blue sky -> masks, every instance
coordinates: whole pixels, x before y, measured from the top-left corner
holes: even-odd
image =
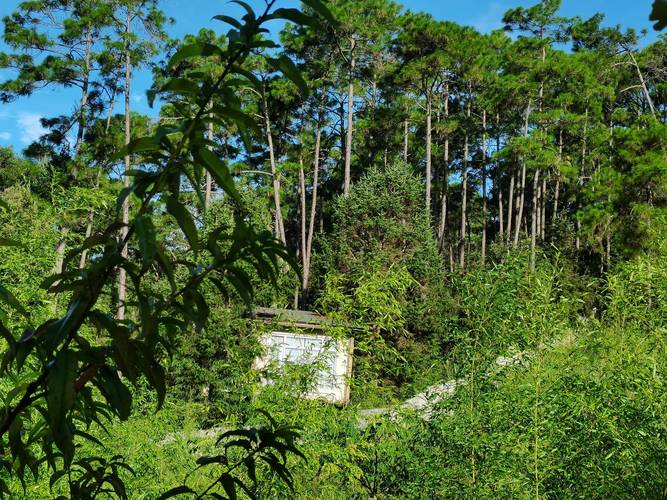
[[[62,90],[43,90],[32,96],[9,104],[0,104],[0,146],[12,145],[19,152],[29,143],[39,137],[43,131],[39,122],[41,117],[48,117],[71,112],[77,101],[76,92]],[[403,4],[409,10],[430,12],[435,18],[473,26],[484,33],[501,27],[500,19],[506,10],[519,5],[530,6],[538,0],[404,0]],[[605,12],[607,24],[649,30],[647,41],[655,40],[656,36],[648,19],[652,0],[638,0],[631,2],[624,0],[563,0],[562,15],[571,16],[589,17],[597,12]],[[196,32],[203,27],[226,30],[226,26],[210,19],[217,14],[240,15],[240,8],[223,0],[163,0],[163,7],[167,14],[175,19],[175,23],[170,29],[170,34],[175,37]],[[138,112],[155,115],[147,106],[144,93],[150,84],[150,75],[141,71],[134,81],[133,104]],[[0,0],[0,18],[14,11],[20,0]],[[278,2],[280,6],[298,6],[299,0],[283,0]],[[260,0],[248,0],[258,11],[264,2]],[[7,72],[0,70],[0,79],[6,79],[11,75]],[[275,23],[271,28],[276,30],[281,27]],[[0,41],[0,50],[6,49]]]

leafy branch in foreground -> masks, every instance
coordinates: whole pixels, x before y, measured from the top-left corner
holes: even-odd
[[[667,0],[654,0],[652,11],[649,19],[652,21],[655,21],[654,28],[659,31],[664,29],[667,25]]]
[[[238,129],[242,136],[254,131],[236,96],[238,87],[259,86],[259,81],[244,65],[247,58],[278,47],[263,38],[265,21],[280,18],[299,23],[316,24],[317,18],[294,9],[272,9],[276,0],[270,0],[259,17],[244,2],[237,2],[247,11],[240,22],[230,18],[219,19],[232,24],[224,46],[200,42],[180,48],[168,64],[173,75],[186,59],[207,57],[222,69],[214,75],[201,73],[169,79],[148,96],[168,101],[178,95],[190,105],[174,104],[177,119],[168,126],[159,125],[152,135],[134,140],[115,156],[132,155],[140,167],[127,173],[134,181],[120,193],[117,202],[117,221],[86,239],[80,247],[67,254],[63,272],[45,279],[43,287],[69,305],[62,316],[34,325],[29,308],[22,305],[7,288],[0,286],[0,301],[5,309],[0,316],[0,332],[7,345],[0,364],[0,382],[13,388],[1,397],[0,416],[0,468],[23,482],[27,468],[36,477],[45,463],[52,472],[52,483],[67,475],[71,495],[94,496],[103,492],[125,498],[118,458],[106,463],[101,459],[76,460],[79,438],[102,444],[88,432],[94,426],[115,418],[126,420],[132,413],[132,392],[129,386],[143,380],[157,393],[158,409],[167,395],[163,359],[170,353],[176,332],[192,328],[200,329],[206,324],[210,308],[199,286],[209,281],[227,295],[233,290],[248,302],[253,294],[248,268],[264,280],[275,281],[286,262],[296,269],[296,264],[287,249],[267,232],[257,232],[249,223],[226,161],[213,154],[205,133],[209,122]],[[204,241],[200,236],[194,217],[183,201],[182,186],[189,184],[203,208],[204,202],[201,186],[205,172],[238,207],[234,228],[216,227]],[[225,450],[238,445],[267,462],[286,483],[290,477],[284,466],[287,453],[298,453],[293,445],[294,431],[272,427],[264,430],[239,431],[223,436],[240,438],[225,445]],[[174,220],[188,245],[178,245],[173,239],[159,241],[154,219],[165,212]],[[286,58],[277,61],[266,56],[268,64],[306,91],[299,73]],[[122,268],[130,279],[127,301],[119,305],[113,279]],[[127,199],[135,207],[127,224],[122,224],[119,210]],[[234,467],[221,475],[220,483],[229,497],[233,497],[230,480]],[[326,8],[317,0],[304,1],[315,13],[328,17]],[[156,276],[167,283],[164,293],[150,286]],[[77,265],[83,252],[90,254],[89,265],[79,270]],[[0,495],[11,494],[7,484],[0,478]],[[115,313],[121,305],[128,313],[119,321]],[[281,462],[269,447],[281,454]]]
[[[216,442],[216,447],[222,445],[222,453],[211,456],[203,456],[197,460],[198,469],[216,467],[222,469],[216,472],[216,479],[200,494],[186,485],[173,488],[161,496],[161,500],[184,494],[191,495],[198,500],[206,497],[221,498],[215,490],[223,490],[229,499],[236,498],[237,487],[253,499],[258,497],[255,492],[258,484],[257,475],[257,466],[260,461],[265,463],[270,471],[274,473],[291,488],[293,487],[293,478],[287,467],[288,452],[294,454],[305,460],[305,456],[297,449],[294,442],[299,436],[295,428],[287,426],[278,426],[277,422],[264,412],[270,423],[269,426],[228,431],[222,434]],[[244,469],[246,475],[250,480],[251,486],[238,477],[238,469]]]

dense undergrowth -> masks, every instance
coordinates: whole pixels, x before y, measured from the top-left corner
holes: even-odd
[[[351,403],[342,408],[298,397],[308,390],[312,377],[306,370],[284,370],[272,386],[262,386],[251,365],[258,352],[257,336],[268,327],[245,317],[242,308],[222,307],[212,313],[210,328],[183,338],[169,366],[172,399],[156,414],[154,398],[139,388],[134,396],[141,410],[127,422],[115,424],[98,434],[102,446],[81,442],[84,449],[110,458],[122,453],[135,473],[123,472],[131,498],[156,498],[167,486],[206,484],[207,471],[195,471],[191,457],[210,453],[217,431],[262,423],[264,411],[278,421],[301,428],[300,448],[307,460],[291,459],[295,491],[290,492],[266,470],[259,470],[258,498],[518,498],[539,497],[662,498],[667,492],[664,471],[667,464],[667,346],[666,342],[667,262],[660,251],[622,263],[605,278],[586,278],[576,273],[567,259],[556,253],[540,255],[535,272],[530,270],[528,252],[511,252],[497,246],[493,265],[449,276],[434,286],[413,260],[419,252],[405,252],[406,259],[374,259],[373,263],[345,260],[352,267],[343,275],[324,270],[321,307],[358,324],[375,326],[359,329]],[[457,392],[434,405],[428,416],[400,408],[399,402],[435,383],[458,378]],[[414,309],[413,298],[430,294],[447,294],[423,299],[439,302],[446,314],[436,316],[442,322],[437,335],[426,336],[407,319]],[[62,484],[50,488],[47,475],[27,485],[23,498],[45,498],[57,493]],[[361,419],[360,410],[378,407],[396,408],[393,413]],[[654,248],[661,249],[660,236],[655,234]],[[4,268],[14,267],[14,259],[6,258]],[[510,361],[498,364],[498,355]]]

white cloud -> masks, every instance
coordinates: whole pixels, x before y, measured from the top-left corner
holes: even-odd
[[[134,103],[139,103],[143,100],[143,96],[139,94],[132,94],[131,98]]]
[[[0,132],[0,140],[5,141],[10,141],[12,136],[11,137],[11,133],[7,132]]]
[[[47,133],[47,129],[43,127],[40,121],[42,117],[40,115],[32,113],[20,113],[17,120],[21,135],[21,140],[24,144],[28,144],[37,140],[43,135]]]

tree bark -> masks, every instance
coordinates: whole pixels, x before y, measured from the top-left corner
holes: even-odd
[[[496,166],[497,178],[494,182],[494,188],[498,194],[498,206],[499,228],[498,240],[502,242],[504,238],[504,212],[503,195],[502,186],[499,181],[500,179],[500,168],[499,161],[497,161]],[[500,118],[499,113],[496,113],[496,129],[497,133],[496,138],[496,154],[498,154],[500,150],[500,141],[501,143],[500,134]]]
[[[348,90],[347,117],[347,128],[346,133],[344,177],[343,193],[346,197],[349,194],[351,178],[351,161],[352,151],[353,129],[354,95],[354,74],[356,62],[354,52],[356,44],[356,41],[352,36],[351,43]]]
[[[268,105],[266,99],[265,90],[262,94],[265,129],[269,151],[271,173],[275,213],[275,233],[277,238],[284,244],[286,243],[286,238],[282,213],[281,202],[281,185],[276,162],[271,128],[271,124],[268,112]]]
[[[487,119],[486,112],[484,109],[482,120],[483,135],[482,142],[482,164],[481,168],[482,172],[482,238],[481,261],[483,267],[486,261],[487,231],[487,197],[486,174],[487,142]]]
[[[523,219],[525,198],[526,174],[526,166],[524,161],[522,159],[519,193],[517,202],[518,208],[515,225],[514,242],[513,241],[514,247],[518,246]]]
[[[605,255],[606,261],[606,269],[608,273],[611,269],[611,233],[610,235],[611,230],[608,226],[606,233]],[[610,225],[610,222],[607,224]]]
[[[546,212],[547,190],[547,180],[546,176],[542,176],[542,181],[541,198],[540,196],[541,204],[540,231],[540,237],[541,241],[546,241],[546,228],[545,230],[546,222]]]
[[[306,218],[306,195],[305,176],[303,162],[303,158],[299,157],[299,193],[300,211],[299,209],[300,217],[300,255],[302,263],[302,269],[303,273],[302,278],[302,289],[305,289],[307,260],[306,251],[306,241],[307,237],[306,230],[307,225]]]
[[[585,172],[585,161],[587,153],[587,144],[588,122],[589,109],[587,107],[585,111],[585,117],[583,133],[581,161],[580,167],[579,184],[583,188]],[[581,246],[581,240],[580,236],[581,228],[581,222],[577,213],[576,222],[576,235],[575,246],[576,250],[580,250]],[[578,211],[580,211],[582,207],[581,197],[581,193],[579,193],[577,205],[578,207]]]
[[[77,161],[85,134],[86,126],[86,117],[89,97],[90,87],[91,57],[92,43],[92,34],[89,28],[86,34],[86,49],[84,59],[84,67],[83,80],[77,131],[74,150],[74,160],[71,173],[75,179],[78,173]],[[54,266],[54,274],[60,274],[63,272],[65,251],[67,246],[66,239],[70,229],[63,224],[60,229],[60,237],[56,247],[56,254]],[[57,303],[54,301],[54,308],[57,308]]]
[[[517,247],[519,239],[523,216],[525,200],[526,163],[522,158],[521,163],[521,177],[520,190],[518,204],[518,210],[514,238],[514,246]],[[531,111],[531,104],[529,100],[525,115],[524,132],[524,137],[528,138],[529,119]]]
[[[431,211],[432,169],[432,112],[432,98],[429,92],[427,98],[426,121],[426,184],[425,203],[427,212],[430,219]]]
[[[538,182],[537,191],[537,203],[535,208],[537,221],[536,228],[536,239],[539,239],[541,234],[541,229],[542,225],[541,216],[542,212],[541,208],[542,204],[542,186]]]
[[[407,163],[408,159],[409,141],[409,122],[407,118],[404,120],[403,145],[403,160]]]
[[[75,157],[78,157],[85,133],[86,127],[86,109],[88,104],[90,81],[91,58],[92,40],[92,35],[89,28],[86,35],[86,49],[84,62],[85,68],[83,78],[82,93],[80,105],[79,122],[75,144],[74,153]],[[74,168],[76,174],[76,164]]]
[[[532,206],[531,238],[531,246],[530,267],[531,271],[535,271],[536,249],[537,223],[540,209],[538,203],[539,178],[540,174],[539,169],[535,171],[533,183]]]
[[[559,134],[559,140],[558,167],[556,170],[556,183],[554,191],[554,198],[552,220],[552,231],[555,225],[557,219],[560,189],[560,179],[561,177],[560,166],[562,162],[563,146],[563,131],[560,127]]]
[[[461,220],[459,251],[459,264],[461,269],[465,269],[465,245],[466,233],[467,211],[467,193],[468,171],[469,139],[468,131],[466,130],[464,142],[464,151],[462,178],[462,197]],[[469,102],[467,108],[467,116],[470,117],[471,111]]]
[[[128,6],[125,31],[126,40],[125,53],[125,122],[124,126],[125,130],[125,145],[129,145],[131,138],[131,83],[132,71],[129,39],[131,32],[131,12]],[[125,319],[127,291],[127,277],[125,268],[121,266],[119,270],[118,281],[118,301],[117,318],[121,320]],[[124,224],[120,231],[120,241],[123,242],[128,234],[129,212],[129,195],[123,200],[121,222]],[[123,183],[124,187],[129,187],[130,182],[129,177],[125,174],[130,170],[131,164],[131,159],[129,154],[125,154],[124,163],[125,171],[123,177]],[[121,247],[121,256],[126,259],[128,255],[128,248],[126,243]]]
[[[206,169],[205,178],[205,210],[209,209],[211,203],[212,193],[212,177],[209,171]],[[207,139],[212,142],[214,136],[213,123],[209,121],[207,129]],[[208,146],[212,150],[212,146]]]
[[[637,72],[640,82],[644,94],[650,110],[654,119],[657,119],[655,107],[642,72],[636,59],[633,52],[630,50],[627,51]]]
[[[444,242],[446,229],[448,210],[449,178],[449,132],[446,130],[444,140],[444,161],[443,184],[444,184],[441,201],[441,206],[440,217],[437,235],[441,252],[444,248]],[[444,101],[446,126],[448,126],[449,112],[449,85],[447,82],[445,89]]]
[[[317,208],[317,202],[318,190],[321,140],[322,132],[321,125],[318,125],[316,137],[314,163],[313,184],[311,199],[310,214],[308,232],[305,251],[306,251],[306,266],[304,267],[303,284],[304,290],[308,288],[311,265],[312,246]]]
[[[506,231],[507,237],[507,244],[509,245],[511,242],[512,233],[514,216],[514,195],[516,179],[516,172],[514,168],[513,168],[510,181],[509,192],[508,208],[507,213],[507,227]]]
[[[105,133],[108,133],[113,113],[117,91],[115,85],[114,87],[109,104],[109,109],[105,126]],[[94,210],[91,209],[88,214],[87,220],[87,224],[85,232],[85,240],[91,236],[94,222]],[[86,265],[88,250],[86,249],[81,252],[79,265],[79,269],[83,269]],[[95,186],[96,190],[99,186],[102,172],[101,170],[101,166],[98,166],[99,169],[97,175]]]

